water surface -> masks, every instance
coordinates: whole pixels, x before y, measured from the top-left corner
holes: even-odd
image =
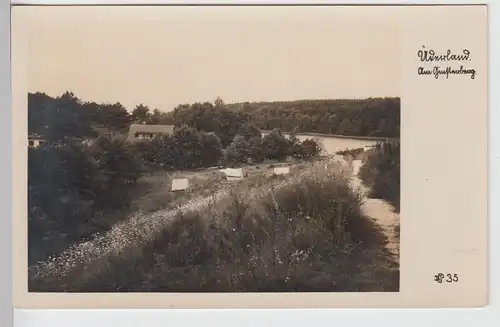
[[[322,143],[326,153],[332,155],[339,151],[350,149],[364,148],[366,150],[375,145],[378,141],[374,140],[365,140],[361,139],[349,138],[330,136],[322,136],[307,134],[297,134],[297,136],[302,142],[306,139],[314,139],[319,141]],[[283,133],[287,139],[289,135],[287,133]],[[267,133],[263,133],[263,136],[269,133],[265,132]]]

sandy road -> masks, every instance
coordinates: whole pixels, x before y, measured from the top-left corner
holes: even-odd
[[[353,160],[351,167],[352,167],[351,186],[360,191],[364,198],[364,203],[362,207],[363,212],[369,217],[376,221],[382,228],[388,238],[388,243],[386,246],[389,251],[396,256],[399,257],[399,239],[395,232],[395,227],[399,225],[400,219],[399,214],[394,212],[392,206],[384,200],[378,199],[372,199],[367,197],[369,189],[364,185],[358,175],[363,162],[360,160]]]

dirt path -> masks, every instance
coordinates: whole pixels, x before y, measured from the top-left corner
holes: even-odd
[[[375,220],[383,229],[388,239],[387,249],[399,259],[399,238],[395,232],[395,227],[399,225],[400,219],[399,214],[394,212],[392,206],[385,201],[380,199],[372,199],[367,197],[369,189],[364,185],[358,175],[362,164],[362,160],[353,160],[351,165],[352,169],[351,184],[352,187],[357,189],[364,195],[364,203],[362,207],[363,212],[369,217]]]

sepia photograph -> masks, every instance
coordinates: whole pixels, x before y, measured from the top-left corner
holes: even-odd
[[[160,7],[141,17],[141,10],[119,7],[33,7],[28,32],[29,51],[27,108],[28,240],[28,292],[399,292],[400,168],[400,120],[401,104],[398,92],[398,66],[385,54],[388,49],[397,49],[396,30],[380,19],[360,21],[362,27],[346,32],[353,23],[347,20],[329,21],[317,11],[296,10],[276,21],[265,13],[242,15],[244,8],[233,9],[234,16],[225,16],[225,8],[194,16],[201,8],[183,9]]]
[[[461,308],[485,306],[488,302],[487,246],[488,242],[487,159],[488,99],[486,6],[343,6],[243,5],[51,6],[13,6],[12,11],[12,129],[13,259],[14,299],[17,309],[89,309],[428,308]]]

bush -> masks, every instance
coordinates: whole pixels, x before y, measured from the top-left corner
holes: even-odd
[[[398,213],[400,209],[400,142],[398,141],[380,143],[368,156],[360,171],[360,175],[366,185],[371,188],[370,197],[379,198],[389,201]]]
[[[73,243],[84,241],[97,232],[108,230],[117,221],[123,218],[122,212],[129,204],[135,181],[141,174],[140,164],[131,148],[121,138],[101,136],[90,147],[74,139],[66,143],[44,143],[41,147],[34,149],[30,148],[28,155],[28,253],[30,263],[45,259],[49,256],[58,253]]]
[[[165,135],[156,137],[151,141],[144,141],[134,142],[134,147],[147,166],[153,169],[173,170],[180,169],[193,169],[212,166],[220,164],[223,155],[220,140],[215,134],[201,132],[186,126],[184,126],[175,130],[173,135]]]
[[[270,159],[283,160],[288,155],[289,151],[289,145],[285,137],[281,133],[278,128],[269,133],[262,140],[262,149],[265,158]]]
[[[250,136],[238,135],[236,136],[225,152],[224,157],[225,164],[234,165],[251,162],[252,163],[262,162],[268,160],[273,161],[277,160],[279,161],[284,160],[288,155],[297,158],[310,158],[319,156],[322,151],[322,147],[320,143],[313,139],[307,139],[302,142],[292,133],[288,139],[277,129],[263,137],[252,134]]]
[[[300,150],[300,156],[304,158],[309,158],[319,156],[323,150],[320,143],[313,139],[307,139],[302,142]]]
[[[236,162],[245,163],[247,160],[247,158],[251,158],[251,154],[249,152],[249,144],[243,136],[237,135],[233,140],[233,141],[229,146],[227,150],[225,159],[227,163],[232,163]]]
[[[364,148],[357,148],[355,149],[348,149],[336,152],[336,155],[346,156],[350,156],[353,159],[357,158],[360,154],[364,152]]]

